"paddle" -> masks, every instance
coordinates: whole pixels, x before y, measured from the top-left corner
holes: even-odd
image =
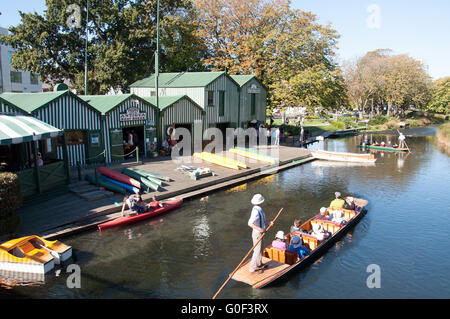
[[[411,152],[406,142],[406,140],[405,138],[404,142],[407,148],[409,153],[411,153]],[[400,132],[397,128],[397,130],[400,136]]]
[[[244,262],[253,250],[259,243],[263,238],[267,232],[273,225],[283,210],[283,208],[282,207],[276,216],[272,221],[266,230],[263,234],[258,240],[255,244],[248,252],[239,264],[229,276],[228,278],[216,293],[212,298],[213,299],[215,299],[217,296],[225,286],[232,277]]]

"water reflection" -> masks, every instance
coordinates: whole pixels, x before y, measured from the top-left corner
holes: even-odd
[[[202,215],[194,221],[194,225],[193,230],[192,228],[195,244],[194,249],[194,258],[197,258],[201,256],[208,256],[210,247],[209,239],[211,230],[208,222],[208,218],[206,215]]]

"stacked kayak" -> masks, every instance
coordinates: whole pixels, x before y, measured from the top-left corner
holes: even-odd
[[[71,258],[72,254],[72,248],[58,241],[47,241],[40,237],[33,235],[11,240],[0,245],[0,270],[29,273],[45,274],[54,268],[55,264],[59,264]]]
[[[204,152],[200,153],[194,153],[193,156],[217,165],[233,169],[238,170],[241,168],[247,168],[246,164],[242,162],[225,157],[210,153]]]
[[[162,186],[162,182],[158,179],[151,177],[146,176],[136,171],[126,168],[122,170],[122,173],[130,177],[135,179],[141,183],[141,186],[145,185],[147,187],[155,191],[158,191],[160,186]]]
[[[112,220],[98,225],[99,230],[103,230],[114,227],[127,225],[157,216],[175,209],[181,206],[183,200],[178,200],[170,201],[162,203],[162,207],[156,208],[148,212],[136,215],[121,217]]]
[[[97,182],[95,178],[95,177],[90,175],[86,175],[84,180],[88,181],[93,184],[97,184],[102,187],[108,190],[118,193],[126,195],[127,193],[127,188],[99,177]]]
[[[136,180],[124,174],[122,174],[113,170],[103,167],[99,166],[97,170],[98,170],[98,172],[107,177],[123,184],[127,184],[135,187],[140,189],[141,188],[141,184]]]
[[[101,174],[99,176],[99,181],[104,181],[115,184],[116,185],[127,190],[129,192],[134,193],[138,193],[140,190],[140,188],[135,187],[129,184],[123,183],[118,181],[114,179]]]
[[[143,169],[129,168],[127,170],[133,171],[138,173],[143,176],[146,176],[148,179],[153,178],[162,181],[170,182],[171,181],[170,177],[164,176],[160,174],[153,172],[148,171]]]
[[[234,153],[241,156],[257,160],[270,163],[273,164],[277,163],[279,160],[266,154],[244,148],[237,147],[233,149],[228,150],[230,151],[228,152]]]

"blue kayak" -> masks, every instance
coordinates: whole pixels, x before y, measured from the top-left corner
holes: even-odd
[[[139,191],[139,189],[130,185],[123,183],[120,182],[108,177],[101,174],[99,174],[99,178],[108,181],[124,188],[132,193],[138,193]]]

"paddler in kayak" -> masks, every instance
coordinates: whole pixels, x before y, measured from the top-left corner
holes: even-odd
[[[125,216],[124,211],[125,203],[127,204],[131,212],[131,214],[141,214],[149,211],[163,206],[159,201],[158,202],[154,196],[149,204],[145,204],[145,202],[143,202],[141,193],[136,193],[138,194],[132,194],[128,197],[124,197],[124,200],[122,212],[122,216]]]

